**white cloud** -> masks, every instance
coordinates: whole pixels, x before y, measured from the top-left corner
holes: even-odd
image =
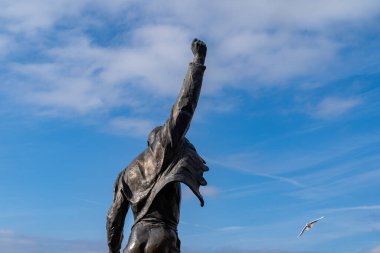
[[[212,198],[217,197],[219,196],[221,192],[223,192],[222,190],[217,187],[213,186],[204,186],[200,187],[200,191],[203,196],[207,198]],[[196,198],[194,194],[188,187],[184,185],[184,187],[182,187],[182,196],[184,200],[195,200]],[[206,203],[207,201],[207,199],[206,198]]]
[[[345,98],[331,97],[327,97],[322,100],[318,105],[313,113],[314,116],[324,119],[334,118],[339,116],[345,113],[351,109],[357,106],[361,103],[361,100],[357,98]]]
[[[118,117],[113,119],[109,122],[109,126],[112,131],[112,132],[121,134],[129,136],[143,137],[147,138],[150,131],[154,128],[154,124],[150,121],[143,119],[128,118],[122,117]]]
[[[40,31],[50,29],[59,21],[65,22],[74,20],[72,19],[80,18],[84,11],[91,9],[100,9],[103,13],[112,14],[125,10],[134,0],[125,1],[121,0],[109,1],[91,0],[55,0],[54,2],[47,0],[36,0],[32,1],[24,0],[14,0],[10,1],[4,0],[1,3],[2,7],[0,11],[0,15],[4,22],[0,27],[9,32],[22,33],[31,36],[37,36]],[[82,24],[78,23],[76,24],[80,26]],[[86,18],[85,16],[82,20]]]
[[[78,253],[98,253],[106,251],[106,244],[101,241],[79,240],[69,240],[25,235],[13,232],[4,234],[0,233],[0,247],[2,252],[13,253],[20,253],[24,252],[37,253],[48,253],[52,252],[59,253],[73,252]]]
[[[206,197],[215,197],[219,195],[220,193],[220,189],[214,186],[204,186],[206,187],[201,187],[200,190],[201,194]]]
[[[300,0],[296,0],[283,2],[279,1],[235,1],[232,3],[227,0],[215,2],[211,1],[207,2],[186,0],[179,3],[175,0],[167,1],[167,5],[163,5],[161,1],[155,0],[152,4],[147,5],[148,13],[158,15],[167,22],[178,20],[188,26],[194,27],[196,31],[207,29],[204,33],[212,32],[212,35],[222,35],[224,31],[236,31],[236,27],[241,29],[239,30],[252,29],[256,30],[270,27],[274,28],[280,26],[292,29],[305,27],[317,29],[330,23],[340,21],[345,22],[362,18],[367,18],[379,12],[375,9],[380,5],[377,1],[370,0],[362,1],[357,0],[344,3],[338,0],[332,1],[325,0],[316,2],[307,2]]]
[[[255,86],[266,85],[285,85],[289,79],[302,75],[310,75],[317,72],[323,71],[328,62],[333,62],[339,45],[335,42],[327,39],[322,36],[315,36],[308,38],[296,32],[282,31],[271,32],[265,31],[251,31],[247,30],[244,34],[240,33],[222,39],[216,50],[217,58],[214,63],[218,69],[218,74],[219,80],[212,76],[210,80],[221,82],[227,82],[230,86],[236,80],[249,78]],[[243,87],[245,89],[252,89],[253,87]],[[235,82],[234,86],[238,85]]]
[[[380,253],[380,246],[378,246],[374,248],[369,251],[369,253]]]
[[[14,230],[6,229],[0,229],[0,237],[9,237],[15,235],[15,231]]]
[[[12,41],[10,37],[0,34],[0,57],[5,55],[8,54],[12,46]]]
[[[12,54],[28,53],[40,55],[41,59],[4,64],[12,72],[6,92],[12,99],[59,115],[64,110],[84,115],[107,111],[118,107],[139,108],[144,102],[144,93],[154,97],[174,97],[177,93],[186,70],[186,66],[192,57],[189,48],[191,39],[198,36],[208,42],[209,50],[204,93],[219,97],[218,91],[230,86],[239,89],[255,89],[259,86],[290,85],[289,81],[296,77],[321,75],[339,62],[339,50],[347,45],[335,35],[350,30],[350,24],[364,22],[376,16],[380,10],[378,1],[353,1],[344,4],[339,1],[321,1],[312,3],[295,0],[290,2],[266,1],[236,1],[232,4],[228,1],[208,2],[194,1],[168,2],[154,1],[149,4],[139,1],[113,1],[109,3],[102,1],[50,1],[44,0],[32,1],[19,0],[5,2],[0,12],[4,20],[0,29],[7,32],[0,41],[12,41],[15,37],[32,38],[30,49],[25,41],[18,41],[20,47],[13,49]],[[120,21],[121,28],[118,32],[116,47],[96,45],[96,36],[86,33],[88,29],[105,25],[104,17],[114,17]],[[358,104],[356,100],[347,101],[331,100],[322,101],[315,114],[319,117],[328,117],[339,115]],[[55,24],[71,23],[67,29],[56,29]],[[89,15],[93,11],[102,17]]]
[[[15,80],[8,80],[9,83],[7,91],[16,101],[28,103],[46,110],[50,110],[54,112],[58,115],[66,111],[83,114],[102,111],[119,106],[133,104],[135,100],[132,96],[128,96],[129,91],[123,88],[119,85],[106,82],[98,78],[98,72],[105,68],[114,53],[103,49],[92,47],[86,38],[77,38],[72,40],[65,46],[61,48],[54,48],[47,51],[47,55],[54,61],[47,63],[11,64],[12,72],[16,74]]]
[[[348,4],[337,1],[321,1],[313,3],[300,1],[281,2],[275,1],[240,1],[232,3],[228,1],[224,1],[201,3],[197,1],[181,1],[181,5],[173,1],[167,6],[162,6],[158,0],[148,7],[148,13],[158,19],[168,23],[175,23],[188,27],[195,34],[206,37],[211,44],[210,51],[209,63],[215,70],[215,74],[208,73],[211,83],[220,87],[220,83],[228,83],[228,85],[236,85],[241,78],[253,78],[255,85],[259,82],[276,83],[284,83],[289,79],[300,75],[317,73],[336,62],[338,51],[343,45],[334,38],[334,24],[342,22],[342,27],[362,19],[373,17],[378,12],[372,8],[380,5],[375,1],[355,1]]]
[[[28,103],[43,109],[49,109],[59,115],[63,110],[82,114],[100,112],[121,106],[138,109],[145,101],[146,96],[174,96],[179,92],[186,68],[192,57],[187,57],[182,47],[186,47],[188,56],[191,54],[186,36],[180,29],[170,26],[152,26],[136,30],[132,38],[134,40],[132,48],[103,48],[92,45],[87,37],[67,38],[64,45],[48,49],[45,54],[51,61],[47,63],[31,63],[21,64],[17,63],[10,66],[16,80],[8,80],[9,84],[6,89],[16,101]]]
[[[115,50],[106,67],[100,76],[104,80],[109,83],[128,82],[133,82],[133,85],[141,87],[148,92],[161,95],[175,95],[179,91],[181,83],[184,77],[187,63],[191,61],[190,42],[190,37],[187,31],[173,25],[151,25],[136,29],[131,36],[132,46],[121,50]]]
[[[52,2],[44,0],[31,1],[23,0],[18,0],[14,1],[2,1],[2,7],[0,13],[6,23],[5,29],[11,32],[15,32],[34,33],[38,29],[43,29],[51,27],[57,20],[63,16],[69,16],[73,14],[77,14],[80,9],[85,3],[85,1],[68,1],[60,0]]]

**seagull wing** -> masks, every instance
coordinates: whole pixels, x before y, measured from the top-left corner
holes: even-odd
[[[310,225],[315,223],[324,218],[324,216],[321,217],[308,223],[309,225],[310,223]]]
[[[298,236],[299,237],[301,237],[306,230],[307,229],[307,225],[305,226],[304,227]]]

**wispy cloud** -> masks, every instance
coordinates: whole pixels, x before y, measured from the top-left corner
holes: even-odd
[[[219,229],[220,231],[229,233],[230,232],[236,232],[241,230],[245,227],[239,226],[226,226],[228,227],[224,227]]]
[[[380,253],[380,246],[378,246],[374,248],[369,251],[368,253]]]
[[[304,201],[309,200],[317,201],[334,199],[339,196],[350,196],[364,189],[374,187],[380,176],[377,166],[380,160],[377,150],[379,142],[376,132],[342,139],[336,137],[334,141],[318,139],[307,143],[307,148],[298,149],[287,146],[283,149],[276,149],[276,159],[273,159],[273,146],[282,141],[277,139],[262,145],[253,145],[248,151],[223,155],[206,159],[211,165],[239,171],[245,174],[252,175],[267,179],[269,186],[264,183],[248,185],[230,189],[225,189],[221,192],[221,196],[235,196],[239,197],[262,193],[263,191],[274,190],[273,183],[284,183],[292,186],[281,193]],[[303,134],[298,138],[304,138]]]
[[[11,233],[0,233],[0,247],[3,252],[14,253],[30,252],[33,253],[46,253],[51,252],[62,253],[66,252],[87,253],[98,253],[106,251],[106,245],[103,241],[69,240],[35,236],[25,235],[12,231]]]
[[[252,160],[252,156],[256,156],[255,154],[245,153],[238,153],[240,154],[235,154],[224,156],[224,157],[220,162],[219,160],[221,159],[208,159],[208,161],[212,164],[226,168],[237,170],[238,170],[245,173],[274,180],[290,184],[297,187],[302,187],[306,186],[296,180],[291,178],[273,174],[265,173],[261,173],[262,169],[258,168],[259,166],[255,165],[248,167],[242,165],[241,161],[244,160],[241,156],[249,156]]]
[[[355,211],[369,211],[380,210],[380,205],[363,205],[361,206],[343,207],[338,208],[334,208],[323,210],[325,212],[338,212]]]
[[[338,117],[352,109],[357,106],[362,102],[359,98],[343,98],[331,97],[327,97],[322,100],[316,107],[312,114],[316,117],[324,119],[329,119]]]
[[[380,161],[380,157],[377,152],[378,140],[372,137],[370,136],[366,137],[364,136],[360,138],[339,144],[342,148],[338,151],[337,147],[331,146],[332,153],[336,152],[335,156],[327,157],[309,168],[318,168],[313,170],[304,170],[302,174],[298,177],[300,180],[310,182],[309,187],[297,190],[292,193],[293,196],[297,196],[303,199],[308,199],[319,200],[332,198],[345,195],[346,196],[364,189],[374,187],[380,176],[377,165]]]
[[[254,250],[250,249],[243,249],[239,248],[227,247],[228,248],[214,250],[213,253],[226,253],[230,252],[243,253],[314,253],[319,251],[300,251],[296,250],[292,251],[282,250],[272,250],[258,249]]]
[[[109,205],[98,201],[87,199],[74,198],[72,199],[78,200],[82,202],[84,202],[88,204],[93,205],[104,207],[109,207]]]

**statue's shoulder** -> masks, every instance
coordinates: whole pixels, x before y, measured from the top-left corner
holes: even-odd
[[[140,180],[142,172],[146,166],[145,164],[150,157],[151,155],[149,151],[149,149],[146,149],[142,152],[134,159],[131,162],[124,170],[124,180],[125,182],[129,182],[133,181]]]
[[[138,203],[141,199],[146,197],[150,190],[154,185],[160,170],[155,169],[157,168],[156,163],[154,159],[152,159],[152,152],[149,152],[149,149],[146,149],[139,155],[127,166],[123,172],[123,178],[122,182],[125,195],[130,203],[134,204]]]

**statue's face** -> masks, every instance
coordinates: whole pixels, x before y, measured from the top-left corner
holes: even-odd
[[[147,144],[149,147],[153,147],[153,146],[155,142],[158,138],[157,137],[157,133],[161,130],[162,126],[161,126],[154,128],[150,133],[148,137]]]

